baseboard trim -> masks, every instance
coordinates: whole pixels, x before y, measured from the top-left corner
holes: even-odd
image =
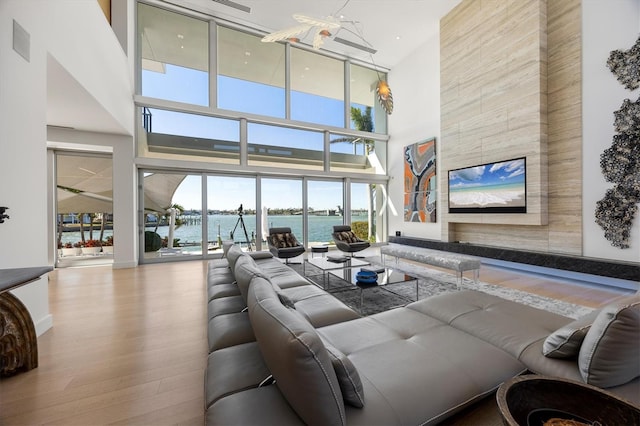
[[[35,333],[36,331],[36,336],[40,336],[53,327],[53,317],[50,313],[34,323]]]
[[[112,264],[112,268],[115,269],[121,269],[134,268],[138,266],[138,263],[134,261],[130,261],[132,262],[115,262]]]

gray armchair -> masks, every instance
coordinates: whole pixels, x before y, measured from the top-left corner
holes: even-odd
[[[289,227],[279,227],[275,228],[269,228],[269,234],[267,240],[269,250],[276,258],[285,259],[285,263],[289,263],[289,259],[300,255],[304,253],[305,249],[303,245],[299,243]]]
[[[355,257],[353,253],[358,252],[370,247],[369,241],[358,238],[351,229],[351,225],[337,225],[333,227],[332,237],[338,249],[343,252],[350,253],[352,257]]]

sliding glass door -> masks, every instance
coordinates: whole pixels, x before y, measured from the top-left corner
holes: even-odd
[[[207,176],[207,211],[208,233],[209,254],[220,252],[222,241],[232,240],[245,249],[255,249],[256,239],[256,179],[252,177],[222,176]]]
[[[303,208],[302,185],[302,179],[270,178],[261,178],[261,194],[263,221],[263,231],[264,235],[268,235],[268,229],[275,227],[289,227],[298,240],[302,243],[304,241],[303,222]]]
[[[307,185],[308,213],[308,239],[309,245],[328,244],[332,242],[332,238],[333,226],[343,224],[344,202],[344,185],[343,181],[308,180]]]
[[[212,258],[221,255],[222,241],[232,240],[244,250],[267,250],[266,238],[270,227],[289,227],[300,242],[307,246],[323,244],[332,245],[333,226],[345,223],[350,224],[357,235],[372,242],[386,241],[383,213],[386,209],[384,185],[365,181],[355,182],[345,179],[332,179],[292,178],[288,176],[254,176],[156,171],[141,171],[142,189],[141,201],[143,212],[141,216],[144,226],[140,242],[141,262],[158,262],[189,258]]]
[[[166,258],[202,256],[202,193],[201,174],[192,174],[161,172],[156,172],[143,173],[143,223],[144,230],[140,245],[143,260]]]

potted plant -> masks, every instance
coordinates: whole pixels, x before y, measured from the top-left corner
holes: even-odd
[[[89,239],[91,240],[86,240],[83,246],[82,247],[82,254],[85,255],[96,255],[100,253],[101,249],[101,243],[99,240]]]
[[[78,250],[72,243],[68,242],[67,243],[61,244],[61,255],[64,256],[76,256]]]
[[[113,236],[109,236],[104,240],[102,242],[102,252],[105,254],[113,254]]]

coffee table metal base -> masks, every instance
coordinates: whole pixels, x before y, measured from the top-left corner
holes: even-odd
[[[306,277],[318,275],[322,275],[322,288],[326,290],[329,282],[328,273],[332,271],[341,271],[369,265],[370,263],[364,260],[358,259],[346,258],[344,262],[332,262],[329,257],[322,257],[320,258],[309,258],[304,261],[303,268],[303,275]],[[311,265],[321,271],[321,274],[307,272],[307,265]]]
[[[377,288],[397,296],[410,302],[419,300],[419,287],[417,278],[387,267],[378,269],[378,279],[376,283],[362,283],[358,282],[356,275],[361,269],[353,267],[347,270],[333,270],[328,273],[337,277],[340,280],[345,283],[344,287],[329,291],[333,292],[342,291],[349,291],[355,289],[359,291],[359,310],[361,313],[364,305],[364,291],[368,289]],[[415,300],[405,295],[392,291],[389,287],[395,285],[412,283],[410,282],[415,282]]]

